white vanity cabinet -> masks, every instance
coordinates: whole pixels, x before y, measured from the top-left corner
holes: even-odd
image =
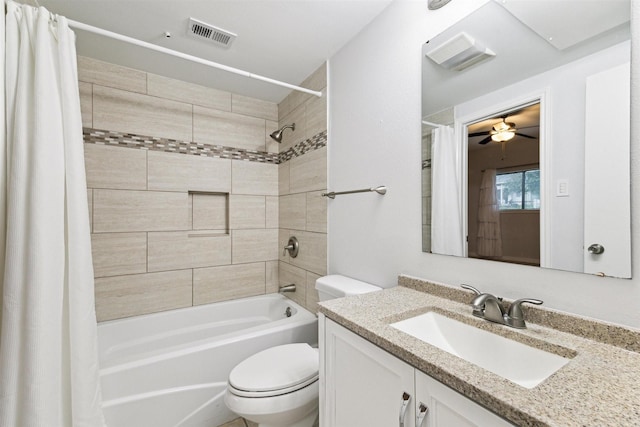
[[[453,390],[343,327],[321,315],[320,320],[321,393],[320,397],[321,427],[472,427],[500,427],[513,425]],[[420,414],[421,404],[428,408],[426,418],[417,425],[416,414]],[[404,412],[404,423],[400,418]]]

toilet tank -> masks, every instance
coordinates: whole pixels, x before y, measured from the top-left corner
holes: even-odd
[[[320,301],[324,301],[347,296],[367,293],[382,290],[380,287],[341,275],[328,275],[317,279],[315,287],[318,292]]]

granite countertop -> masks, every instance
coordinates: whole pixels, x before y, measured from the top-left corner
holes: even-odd
[[[616,345],[528,322],[527,329],[519,330],[472,317],[470,305],[403,286],[399,286],[379,292],[322,302],[319,312],[469,398],[519,426],[640,426],[640,355],[636,347],[640,342],[640,331],[616,327],[631,345]],[[570,362],[533,389],[527,389],[389,326],[389,324],[429,311],[437,311],[455,319],[547,351],[571,358]],[[580,325],[582,318],[576,317],[573,322]]]

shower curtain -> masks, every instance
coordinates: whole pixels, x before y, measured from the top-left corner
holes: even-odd
[[[432,131],[432,236],[431,249],[433,253],[449,255],[464,256],[463,244],[460,199],[459,170],[459,161],[454,129],[447,126],[440,126]]]
[[[477,246],[478,255],[482,257],[502,257],[502,245],[500,219],[499,207],[496,192],[496,169],[488,169],[483,172],[479,196],[478,219]]]
[[[3,158],[0,196],[7,203],[0,217],[5,250],[0,269],[4,270],[2,318],[0,338],[0,427],[104,426],[98,373],[97,338],[88,211],[74,33],[69,29],[65,18],[52,15],[42,7],[38,9],[9,2],[7,6],[5,45],[5,131],[3,135]]]

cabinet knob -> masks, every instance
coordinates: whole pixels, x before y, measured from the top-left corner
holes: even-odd
[[[602,254],[604,251],[605,250],[603,246],[599,244],[596,243],[589,246],[587,250],[590,254],[597,255]]]
[[[399,427],[404,427],[405,417],[406,417],[406,413],[408,409],[411,398],[411,397],[407,392],[403,392],[403,394],[401,400],[401,404],[399,416]]]
[[[416,417],[416,427],[423,427],[423,425],[426,419],[426,417],[429,411],[429,409],[424,403],[420,402],[418,409],[418,413]]]

